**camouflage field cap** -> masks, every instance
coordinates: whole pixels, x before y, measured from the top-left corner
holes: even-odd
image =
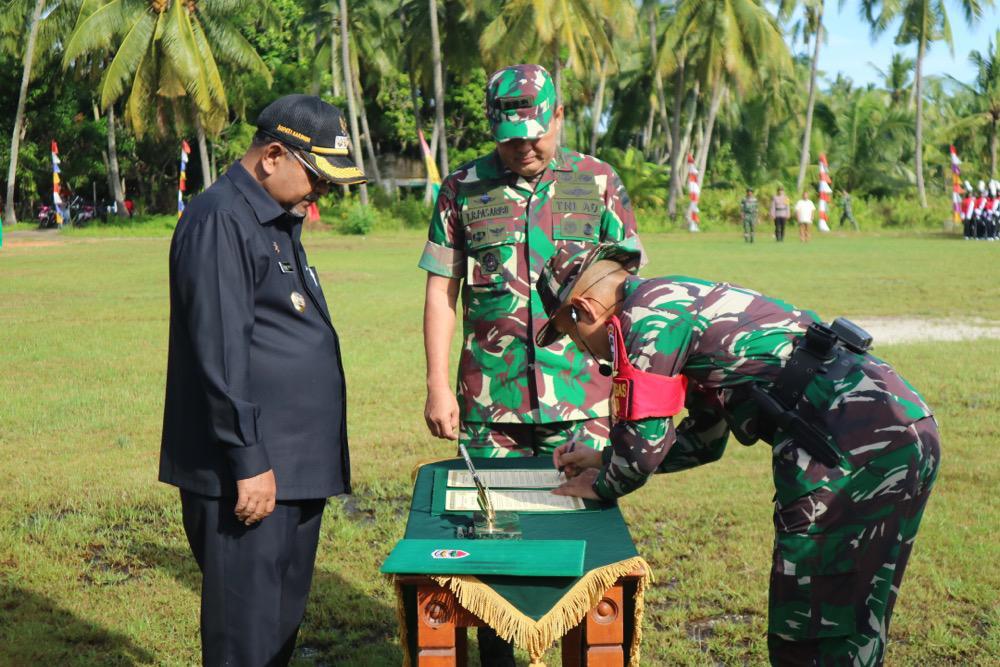
[[[543,347],[551,344],[563,335],[556,327],[554,322],[566,307],[579,279],[592,264],[601,260],[611,260],[619,263],[625,269],[633,273],[637,272],[641,262],[641,250],[616,243],[603,243],[581,250],[577,246],[569,245],[558,251],[550,258],[540,273],[536,288],[548,318],[536,336],[536,344]],[[580,286],[585,290],[591,286]],[[596,275],[595,283],[601,277]]]
[[[491,75],[487,83],[486,100],[486,111],[494,139],[499,142],[515,139],[537,139],[548,131],[556,105],[555,89],[549,73],[541,66],[533,64],[521,64],[502,68]]]

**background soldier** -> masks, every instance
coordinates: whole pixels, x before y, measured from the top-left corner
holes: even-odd
[[[561,447],[553,458],[573,478],[556,493],[609,500],[636,490],[654,473],[679,471],[716,460],[724,453],[730,431],[743,445],[762,440],[772,445],[776,533],[770,589],[768,644],[772,665],[878,665],[882,662],[890,618],[916,533],[937,472],[940,454],[937,426],[921,396],[887,364],[865,352],[871,339],[854,325],[837,321],[830,328],[818,324],[816,315],[746,289],[684,277],[639,279],[624,269],[638,259],[619,248],[600,248],[585,253],[554,255],[539,280],[539,293],[552,317],[539,334],[540,345],[566,334],[613,367],[612,446],[602,453]],[[671,417],[686,407],[688,415],[675,430]]]
[[[965,196],[962,201],[961,210],[961,216],[963,223],[963,235],[966,240],[970,240],[975,238],[975,195],[971,183],[965,180]]]
[[[841,201],[842,211],[839,226],[844,227],[845,220],[850,221],[854,231],[859,231],[859,226],[853,214],[852,198],[849,192],[845,188],[842,192]]]
[[[1000,234],[1000,183],[996,180],[990,180],[990,198],[988,202],[986,215],[987,221],[987,226],[986,235],[989,240],[996,240]]]
[[[975,229],[973,237],[979,240],[983,240],[986,236],[986,213],[988,200],[986,184],[984,180],[980,180],[978,184],[979,195],[976,197],[974,212],[974,225]]]
[[[460,167],[443,181],[420,266],[428,272],[424,318],[428,394],[424,416],[433,435],[451,440],[459,437],[473,456],[496,457],[548,454],[565,442],[601,450],[607,443],[609,384],[593,361],[570,343],[549,348],[535,347],[534,335],[547,318],[534,287],[546,260],[557,250],[581,250],[607,240],[641,251],[631,204],[620,178],[609,165],[593,157],[557,147],[564,109],[556,104],[554,85],[544,67],[529,64],[505,67],[488,78],[485,107],[496,144],[495,151]],[[448,360],[460,286],[463,306],[463,345],[458,372],[458,400],[450,387]],[[484,665],[513,665],[512,650],[487,629],[479,632]]]
[[[754,243],[754,229],[757,223],[758,203],[753,193],[753,189],[747,188],[746,195],[741,201],[740,205],[742,217],[743,232],[745,242],[750,243]]]

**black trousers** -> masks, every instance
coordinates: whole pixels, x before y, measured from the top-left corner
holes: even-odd
[[[192,551],[202,572],[201,623],[202,657],[204,666],[273,667],[287,665],[291,658],[310,588],[325,499],[278,502],[273,514],[251,527],[246,526],[234,516],[235,499],[207,497],[181,490],[181,497],[184,528]]]
[[[787,218],[779,217],[774,218],[775,232],[775,237],[776,241],[781,242],[784,240],[786,221],[787,223]]]

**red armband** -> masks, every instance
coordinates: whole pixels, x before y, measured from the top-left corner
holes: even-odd
[[[630,363],[621,330],[620,322],[616,316],[612,316],[607,325],[613,357],[613,367],[611,405],[612,422],[631,421],[647,418],[675,416],[684,408],[688,378],[681,374],[669,376],[638,370]]]

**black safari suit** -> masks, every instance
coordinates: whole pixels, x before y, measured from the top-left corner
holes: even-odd
[[[180,487],[186,534],[202,572],[202,649],[205,665],[278,665],[289,661],[309,588],[325,498],[350,491],[345,385],[338,340],[315,269],[308,264],[301,242],[301,219],[288,214],[238,162],[210,188],[190,202],[174,233],[170,254],[170,338],[159,480]],[[274,513],[250,528],[235,518],[236,481],[257,475],[273,468],[278,502]]]

